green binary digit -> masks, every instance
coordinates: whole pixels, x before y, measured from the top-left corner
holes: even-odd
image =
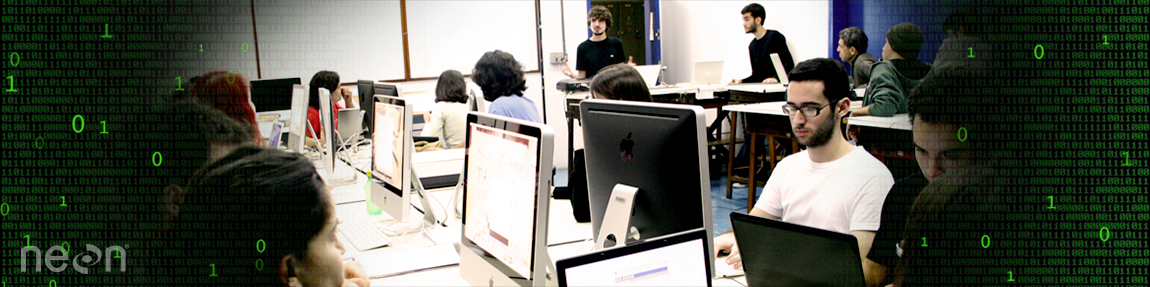
[[[13,67],[18,67],[19,63],[20,63],[20,57],[18,53],[17,52],[13,52],[9,54],[10,65]]]
[[[177,83],[178,85],[175,91],[181,91],[185,90],[182,88],[182,82],[181,77],[176,77]]]
[[[973,54],[973,47],[968,47],[969,52],[970,52],[968,56],[968,58],[974,58],[975,56]]]
[[[106,130],[106,121],[101,121],[102,129],[101,134],[107,134],[108,132]]]
[[[5,216],[10,212],[10,207],[5,201],[4,203],[0,203],[0,215]]]
[[[62,207],[66,207],[67,206],[65,198],[65,196],[60,196],[61,200],[61,202],[62,202],[60,206]]]
[[[926,238],[924,237],[922,237],[922,243],[921,247],[927,247]]]
[[[30,235],[25,235],[24,238],[26,239],[26,243],[25,247],[32,247],[30,243]]]
[[[161,165],[162,163],[162,155],[159,151],[152,153],[152,161],[153,165],[157,167]]]
[[[1103,45],[1109,45],[1109,44],[1107,40],[1107,35],[1103,35],[1104,42]]]
[[[1129,160],[1129,152],[1127,151],[1121,153],[1124,155],[1125,159],[1124,164],[1123,162],[1122,166],[1132,166],[1132,164]]]
[[[105,34],[99,37],[104,38],[111,38],[114,37],[109,34],[108,25],[108,24],[105,24]]]
[[[17,92],[18,90],[14,88],[14,76],[9,76],[5,77],[8,79],[9,84],[9,88],[4,91],[8,92]]]
[[[1014,282],[1015,280],[1013,278],[1012,271],[1008,271],[1008,277],[1009,275],[1007,282]]]
[[[1052,196],[1048,196],[1049,201],[1050,199],[1050,205],[1046,208],[1049,209],[1055,209],[1057,208],[1053,206],[1053,201],[1054,197]]]
[[[47,285],[50,287],[58,287],[58,285],[55,280],[50,280],[49,284]]]
[[[75,133],[80,133],[84,130],[85,124],[85,122],[83,116],[78,114],[73,117],[72,122],[72,128]],[[77,129],[77,122],[79,122],[79,126]]]
[[[1099,234],[1101,241],[1105,242],[1109,240],[1111,235],[1109,229],[1105,226],[1100,229]]]
[[[1042,59],[1044,56],[1044,47],[1040,44],[1038,45],[1036,45],[1034,49],[1034,55],[1036,59]]]
[[[200,44],[199,47],[200,47],[199,52],[203,52],[202,44]]]
[[[70,254],[70,244],[66,241],[61,244],[61,245],[64,249],[64,252],[66,256],[69,252]]]
[[[990,238],[988,235],[984,235],[980,240],[981,245],[985,250],[985,248],[989,248],[991,244]]]
[[[215,272],[215,264],[210,264],[211,268],[211,274],[208,276],[212,277],[216,277],[218,275]]]

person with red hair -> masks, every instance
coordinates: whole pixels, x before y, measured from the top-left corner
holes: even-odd
[[[250,99],[249,83],[245,76],[232,72],[222,71],[215,71],[200,76],[192,80],[192,86],[189,92],[189,97],[199,103],[216,108],[235,120],[251,126],[256,145],[265,145],[265,140],[260,132],[253,104]]]

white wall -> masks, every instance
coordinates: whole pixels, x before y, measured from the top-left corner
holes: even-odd
[[[723,79],[745,78],[751,74],[748,46],[754,36],[743,31],[740,10],[751,1],[666,1],[660,1],[663,62],[668,68],[664,77],[668,83],[690,82],[695,61],[724,60]],[[763,24],[765,28],[777,30],[785,36],[795,63],[811,58],[826,57],[830,6],[829,1],[758,1],[766,10],[766,17]]]

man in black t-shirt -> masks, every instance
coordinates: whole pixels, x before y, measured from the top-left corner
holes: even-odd
[[[575,72],[572,72],[566,62],[562,67],[564,74],[570,77],[578,79],[586,79],[593,78],[601,68],[614,64],[623,63],[625,55],[621,40],[606,35],[606,31],[612,26],[612,16],[609,10],[603,6],[593,6],[588,14],[588,26],[592,33],[592,37],[582,43],[578,47],[576,55],[577,62]],[[628,56],[626,62],[631,63],[631,59]]]
[[[732,83],[771,83],[778,82],[778,77],[769,54],[778,53],[786,74],[794,67],[793,59],[787,47],[785,38],[779,31],[764,29],[763,24],[765,17],[765,8],[755,2],[744,7],[741,12],[745,32],[755,36],[749,46],[749,51],[752,69],[752,75],[743,79],[733,79]]]

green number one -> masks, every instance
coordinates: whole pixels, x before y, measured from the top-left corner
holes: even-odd
[[[181,77],[176,77],[177,83],[178,85],[175,91],[182,91],[185,89],[182,89],[182,82]]]
[[[200,48],[199,52],[203,52],[202,44],[198,46],[200,47]]]
[[[973,49],[972,47],[968,47],[968,49],[970,53],[968,56],[968,58],[974,58],[975,56],[973,54]]]
[[[26,246],[24,247],[33,247],[30,244],[30,235],[26,235],[24,236],[26,239]]]
[[[106,130],[106,121],[101,121],[102,126],[102,130],[101,134],[107,134],[108,132]]]
[[[68,206],[66,205],[65,196],[60,196],[62,202],[60,206],[64,207]]]
[[[1047,207],[1047,209],[1055,209],[1057,208],[1053,206],[1053,196],[1048,196],[1048,198],[1050,201],[1050,206]]]
[[[1103,35],[1104,41],[1103,45],[1104,44],[1105,45],[1109,45],[1108,41],[1107,40],[1107,35]]]
[[[1008,277],[1009,275],[1007,282],[1013,282],[1016,280],[1014,280],[1012,275],[1012,271],[1008,271]]]
[[[927,247],[927,245],[925,237],[922,237],[922,243],[921,247]]]
[[[1124,166],[1132,166],[1132,163],[1130,163],[1129,158],[1129,153],[1128,151],[1126,152],[1122,152],[1125,158],[1125,162],[1121,165]]]
[[[215,272],[215,264],[210,264],[211,268],[211,274],[208,276],[213,277],[217,277],[217,274]]]
[[[116,251],[114,258],[116,259],[120,259],[121,257],[121,253],[120,249],[114,249],[114,251]]]
[[[17,89],[14,88],[14,76],[9,76],[5,77],[9,80],[9,88],[6,90],[4,91],[9,92],[17,92]]]
[[[105,27],[105,34],[99,37],[104,38],[111,38],[114,36],[109,35],[108,31],[108,25],[106,22]]]

